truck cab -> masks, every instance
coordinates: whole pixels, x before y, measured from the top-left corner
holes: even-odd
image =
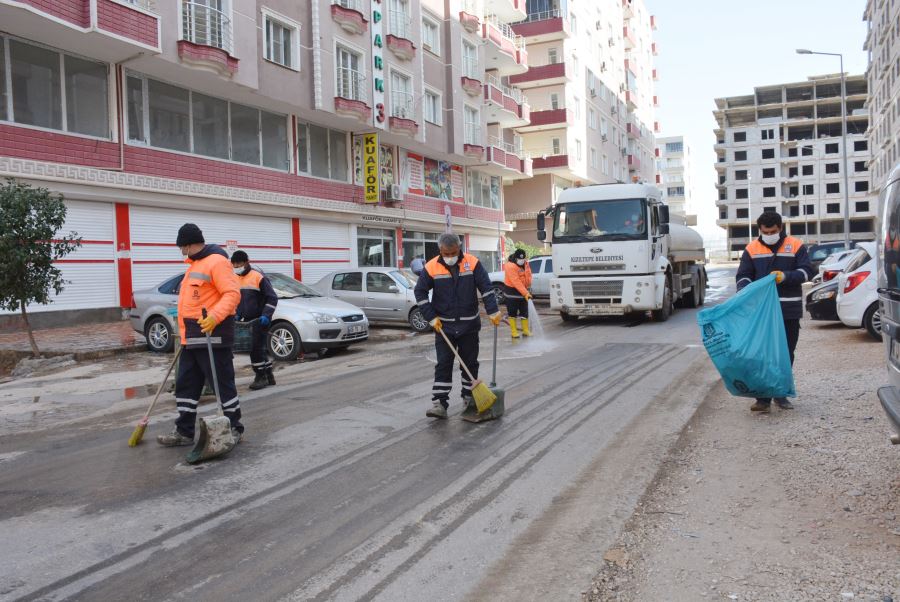
[[[881,232],[877,243],[878,291],[880,306],[882,337],[887,368],[889,385],[882,387],[878,390],[878,396],[895,432],[890,438],[893,443],[900,444],[900,165],[896,165],[891,172],[881,192],[879,203],[882,209]]]

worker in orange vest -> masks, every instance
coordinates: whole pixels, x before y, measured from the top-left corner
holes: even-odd
[[[230,419],[232,434],[238,443],[245,429],[240,421],[241,411],[235,383],[232,348],[234,337],[234,314],[240,300],[239,284],[226,252],[216,245],[206,244],[202,233],[197,225],[188,222],[179,229],[176,243],[183,255],[188,266],[180,286],[178,302],[178,317],[182,348],[176,380],[175,396],[178,413],[174,429],[170,434],[157,436],[158,443],[168,447],[193,444],[198,402],[206,382],[213,379],[206,335],[210,335],[213,348],[213,361],[224,413]]]
[[[250,264],[248,254],[242,250],[237,250],[232,254],[231,261],[235,273],[239,279],[241,299],[237,312],[237,321],[252,321],[250,358],[251,366],[255,373],[255,379],[248,387],[252,390],[258,390],[276,384],[273,372],[273,364],[267,353],[267,349],[269,326],[278,302],[278,297],[269,280],[261,271]]]
[[[521,319],[521,328],[523,336],[532,336],[529,326],[528,315],[528,302],[532,297],[529,289],[532,283],[532,273],[527,260],[527,253],[522,249],[517,249],[504,264],[504,283],[503,290],[506,302],[508,318],[512,338],[516,340],[520,337],[516,323]]]

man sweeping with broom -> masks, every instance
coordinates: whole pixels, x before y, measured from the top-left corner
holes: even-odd
[[[432,394],[432,406],[425,415],[434,418],[446,418],[452,384],[453,363],[457,353],[461,362],[462,399],[467,406],[475,401],[472,387],[477,387],[474,395],[481,393],[482,387],[487,394],[492,395],[485,384],[474,382],[478,374],[479,332],[481,325],[478,298],[479,290],[486,310],[493,325],[499,325],[501,316],[490,279],[487,272],[475,256],[462,252],[459,238],[453,234],[443,234],[439,240],[440,255],[427,262],[415,286],[415,297],[422,313],[436,332],[435,346],[437,359]],[[433,294],[429,302],[429,290]]]

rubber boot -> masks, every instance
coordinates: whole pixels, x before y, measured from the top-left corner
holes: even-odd
[[[513,339],[517,339],[521,337],[518,331],[516,323],[518,321],[514,318],[509,318],[509,324],[511,331],[511,335]]]
[[[522,318],[521,322],[523,323],[521,324],[522,330],[522,334],[527,337],[531,337],[533,335],[532,334],[529,328],[529,320],[526,318]]]
[[[249,385],[249,389],[254,390],[258,390],[266,387],[268,383],[266,375],[264,372],[257,372],[254,381]]]
[[[273,368],[269,368],[266,371],[267,386],[272,386],[276,385],[276,381],[274,377]]]

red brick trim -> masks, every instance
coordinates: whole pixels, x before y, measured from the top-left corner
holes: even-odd
[[[158,35],[159,19],[149,14],[110,0],[97,0],[97,28],[117,35],[122,37],[131,39],[155,48],[159,48],[159,39]]]
[[[361,34],[367,31],[368,23],[363,14],[355,10],[346,8],[336,4],[331,4],[331,11],[332,19],[344,30],[354,34]]]
[[[130,221],[129,206],[124,203],[115,203],[116,254],[120,308],[130,308],[133,289],[132,276]]]
[[[231,77],[238,69],[239,60],[229,54],[225,50],[211,46],[198,45],[186,40],[179,40],[177,44],[179,57],[183,63],[200,68],[210,69],[226,77]]]

